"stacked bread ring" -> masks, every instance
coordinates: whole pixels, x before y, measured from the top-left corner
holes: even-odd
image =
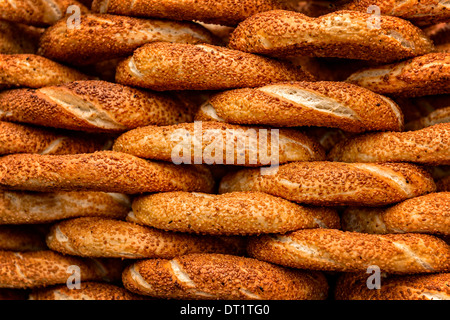
[[[186,300],[338,300],[449,299],[450,254],[450,55],[447,50],[450,12],[442,1],[353,0],[344,2],[281,0],[170,0],[87,0],[14,0],[0,5],[0,299],[61,300]],[[375,278],[382,287],[370,287],[369,280]]]

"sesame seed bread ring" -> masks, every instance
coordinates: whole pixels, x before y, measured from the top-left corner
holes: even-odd
[[[132,16],[165,18],[171,20],[196,20],[208,23],[230,26],[236,25],[247,18],[256,13],[276,9],[284,9],[291,8],[281,1],[273,0],[224,0],[212,2],[208,0],[182,0],[170,1],[148,0],[94,0],[92,6],[92,12],[109,13]]]
[[[140,19],[124,16],[83,14],[79,27],[69,30],[65,20],[60,21],[48,29],[41,37],[38,53],[50,59],[77,65],[87,65],[106,60],[130,55],[136,49],[146,43],[158,41],[185,43],[214,43],[214,36],[205,28],[192,22],[181,22],[152,19]]]
[[[150,126],[142,127],[126,132],[117,138],[113,146],[114,151],[129,153],[141,158],[160,160],[188,164],[194,163],[238,165],[247,166],[259,166],[296,161],[312,161],[325,159],[325,153],[323,149],[315,140],[296,130],[290,129],[283,129],[276,131],[270,128],[257,128],[233,125],[212,121],[205,122],[187,123],[169,126]]]
[[[281,197],[296,202],[324,206],[344,205],[367,206],[380,206],[401,201],[437,190],[435,184],[429,172],[419,166],[407,163],[385,163],[381,164],[363,163],[320,162],[295,162],[282,165],[262,175],[259,169],[245,169],[226,175],[221,181],[219,187],[219,193],[238,191],[258,191]]]
[[[48,193],[2,190],[0,193],[0,224],[16,225],[27,224],[36,224],[49,223],[60,220],[71,218],[87,216],[99,216],[107,218],[111,218],[124,219],[131,209],[131,203],[129,197],[123,194],[96,192],[62,192]]]
[[[340,228],[339,216],[336,211],[328,208],[316,207],[307,207],[298,205],[283,199],[259,192],[235,192],[219,195],[215,195],[200,193],[178,192],[168,192],[142,196],[134,199],[132,206],[133,210],[129,215],[134,222],[164,230],[216,235],[251,235],[265,233],[282,233],[304,228]]]
[[[112,300],[147,300],[148,298],[144,296],[134,294],[124,288],[117,285],[106,283],[90,281],[80,281],[80,288],[70,289],[65,285],[56,285],[45,288],[33,289],[29,295],[28,300],[94,300],[98,301],[105,300],[109,301]]]
[[[352,0],[337,8],[340,10],[350,10],[364,12],[368,11],[369,6],[378,6],[381,15],[394,16],[411,21],[414,25],[423,26],[434,24],[440,21],[445,21],[450,19],[450,10],[445,1],[439,0],[410,0],[406,2],[395,0]]]
[[[39,230],[31,226],[22,225],[18,226],[12,225],[0,225],[0,250],[5,251],[14,251],[19,252],[44,250],[48,249],[45,241],[45,237],[43,233]]]
[[[52,285],[68,283],[70,276],[74,277],[79,269],[81,281],[103,281],[110,282],[120,280],[120,275],[124,267],[123,262],[119,259],[93,259],[76,257],[63,255],[50,250],[41,250],[43,251],[20,252],[0,251],[0,288],[38,288]]]
[[[206,167],[198,166],[185,166],[168,163],[147,161],[128,154],[111,151],[100,151],[90,154],[64,155],[48,155],[22,154],[8,155],[0,158],[0,188],[5,187],[12,190],[23,190],[44,192],[65,191],[91,191],[114,192],[128,194],[151,192],[178,191],[185,191],[212,192],[214,183],[211,173]]]
[[[303,269],[342,272],[353,272],[366,271],[369,266],[375,265],[379,267],[382,272],[404,274],[445,272],[450,270],[450,246],[442,240],[430,235],[413,233],[378,235],[344,231],[333,229],[304,229],[284,234],[264,235],[249,239],[247,250],[249,255],[254,258],[288,267]]]
[[[450,165],[450,123],[441,123],[422,129],[414,131],[398,132],[366,133],[343,141],[339,143],[329,152],[328,157],[331,161],[352,162],[411,162],[432,165]]]
[[[429,113],[429,114],[416,120],[409,122],[405,124],[405,130],[418,130],[435,125],[441,123],[450,123],[450,105],[449,107],[438,109]]]
[[[351,59],[366,60],[388,63],[429,53],[434,49],[432,41],[426,37],[422,30],[405,20],[399,18],[381,15],[379,25],[368,25],[373,17],[371,14],[352,11],[337,11],[315,18],[293,11],[274,10],[254,15],[238,25],[232,34],[228,46],[233,49],[251,53],[279,57],[307,56],[320,57],[330,57]]]
[[[8,0],[0,2],[0,19],[5,20],[22,23],[29,25],[40,26],[44,27],[55,23],[66,15],[66,11],[68,7],[73,5],[78,6],[81,14],[86,14],[89,10],[79,2],[74,0]]]
[[[43,29],[16,23],[5,21],[0,21],[0,54],[32,54],[36,53],[37,48],[39,39],[41,35]]]
[[[235,242],[225,241],[218,237],[194,235],[164,231],[140,225],[130,222],[98,217],[82,217],[59,222],[53,225],[45,240],[50,249],[65,254],[85,257],[100,258],[120,258],[127,259],[160,258],[169,259],[181,255],[191,253],[217,253],[240,254],[244,253],[245,243],[243,239],[234,238]]]
[[[450,235],[450,192],[439,192],[413,198],[387,208],[366,208],[362,207],[348,208],[342,213],[342,230],[378,234],[395,233],[424,233],[442,235]]]
[[[211,97],[208,102],[202,105],[195,119],[222,121],[238,124],[267,125],[278,127],[315,126],[339,128],[343,130],[353,132],[390,130],[399,132],[403,127],[403,117],[400,108],[392,100],[360,87],[339,82],[320,81],[322,82],[299,82],[271,84],[263,87],[251,89],[239,89],[222,92]]]
[[[312,76],[300,67],[295,67],[288,62],[279,61],[227,48],[205,44],[196,45],[158,42],[147,44],[137,49],[132,56],[119,63],[116,72],[116,82],[128,85],[146,88],[158,91],[179,90],[218,90],[245,87],[253,87],[260,86],[270,83],[284,81],[292,81],[313,80]]]
[[[329,286],[326,279],[322,273],[299,270],[293,270],[250,258],[219,254],[190,254],[174,258],[173,260],[156,259],[142,260],[126,267],[122,276],[122,280],[126,289],[139,294],[166,299],[183,299],[206,300],[210,299],[229,300],[323,300],[327,298]]]
[[[60,64],[46,58],[37,55],[29,54],[0,54],[0,90],[11,88],[22,87],[37,88],[71,82],[77,80],[87,80],[89,77],[76,70]]]
[[[378,93],[392,96],[411,97],[418,97],[427,95],[444,94],[450,93],[450,83],[449,79],[450,67],[450,53],[431,53],[404,61],[372,68],[363,69],[354,73],[347,78],[346,82],[355,84],[361,86]]]
[[[450,289],[448,284],[450,283],[450,273],[443,273],[416,275],[389,275],[381,278],[380,282],[381,286],[379,290],[369,289],[367,285],[367,278],[371,275],[365,274],[358,274],[347,273],[339,276],[337,280],[334,295],[334,300],[450,300]]]
[[[90,80],[92,81],[77,81],[56,86],[49,86],[37,89],[17,89],[0,92],[0,120],[28,123],[44,126],[91,132],[121,132],[145,125],[168,125],[183,122],[193,121],[193,113],[180,104],[178,99],[159,93],[154,93],[104,81]]]
[[[91,136],[90,138],[70,132],[60,132],[43,128],[19,124],[0,121],[0,154],[27,153],[52,154],[66,154],[87,153],[102,150],[109,144],[107,139],[103,137],[96,138]]]

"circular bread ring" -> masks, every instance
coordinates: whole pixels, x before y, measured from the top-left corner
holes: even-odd
[[[179,90],[218,90],[235,88],[260,86],[270,83],[284,81],[312,81],[313,77],[300,67],[296,67],[289,63],[267,58],[222,47],[205,44],[198,45],[156,42],[147,44],[137,49],[132,56],[119,63],[116,72],[116,82],[128,85],[146,88],[158,91]]]
[[[27,153],[52,154],[65,154],[88,153],[105,149],[109,143],[107,138],[101,137],[96,138],[77,135],[71,132],[60,132],[48,129],[0,121],[0,154]]]
[[[12,225],[49,223],[60,220],[79,217],[94,216],[121,219],[125,218],[131,209],[130,199],[125,194],[96,192],[66,192],[44,193],[3,190],[0,193],[0,224]]]
[[[450,300],[450,290],[448,284],[450,281],[450,273],[442,273],[418,275],[390,275],[381,279],[381,286],[380,290],[372,290],[368,288],[366,282],[369,275],[365,274],[356,274],[348,273],[340,276],[337,280],[334,296],[335,300]]]
[[[140,19],[124,16],[86,14],[80,21],[79,27],[70,30],[67,23],[64,19],[47,29],[41,38],[38,53],[50,59],[77,65],[87,65],[110,59],[128,56],[137,48],[147,43],[160,41],[165,42],[192,43],[215,43],[215,38],[207,29],[195,23],[186,21],[180,22],[156,19]]]
[[[0,251],[0,288],[36,288],[59,284],[66,284],[70,277],[79,269],[82,281],[117,281],[119,278],[124,266],[122,261],[118,259],[92,259],[75,257],[62,255],[51,250],[41,250],[43,251],[20,252]]]
[[[124,221],[95,217],[82,217],[59,222],[53,225],[46,239],[46,243],[50,249],[64,254],[86,257],[99,258],[121,258],[125,259],[162,258],[169,259],[181,255],[191,253],[215,253],[242,254],[245,246],[244,238],[234,238],[223,241],[218,237],[202,236],[164,231]]]
[[[426,116],[425,116],[413,121],[411,121],[405,124],[405,130],[418,130],[435,125],[441,123],[450,123],[450,105],[449,107],[441,108],[431,112]]]
[[[54,0],[50,1],[44,0],[35,0],[31,1],[0,1],[0,19],[14,22],[23,23],[29,25],[40,26],[44,27],[55,23],[66,15],[67,8],[72,5],[77,6],[79,9],[81,14],[86,14],[89,10],[79,2],[74,0]]]
[[[217,235],[251,235],[265,233],[283,233],[304,228],[340,228],[339,216],[335,210],[327,208],[319,208],[301,206],[280,198],[259,192],[235,192],[219,195],[215,195],[200,193],[178,192],[169,192],[142,196],[134,199],[132,206],[133,211],[129,215],[128,220],[141,224],[160,229],[181,232]]]
[[[395,0],[353,0],[337,7],[340,10],[349,10],[363,12],[368,12],[368,8],[371,6],[378,6],[380,15],[395,16],[410,21],[415,25],[423,27],[429,25],[434,24],[440,21],[445,21],[450,19],[450,11],[441,0],[431,0],[423,1],[419,0],[409,1],[405,4]]]
[[[318,161],[320,162],[295,162],[282,165],[269,171],[263,176],[258,169],[245,169],[226,175],[221,181],[219,187],[219,193],[238,191],[258,191],[281,197],[294,202],[323,206],[346,205],[363,206],[380,206],[398,202],[437,190],[435,184],[429,172],[417,165],[406,163],[384,163],[380,164],[364,163],[346,163]]]
[[[289,267],[303,269],[344,272],[353,272],[366,271],[369,266],[377,265],[382,272],[404,274],[444,272],[450,270],[450,246],[442,240],[431,235],[410,233],[402,234],[389,234],[383,235],[359,233],[332,229],[304,229],[283,234],[264,235],[252,238],[248,242],[247,250],[249,255],[254,258]]]
[[[388,16],[381,16],[379,26],[369,23],[374,19],[372,14],[353,11],[337,11],[315,18],[291,11],[275,10],[254,15],[238,25],[232,34],[228,46],[233,49],[251,53],[286,58],[296,56],[329,57],[375,61],[387,63],[430,53],[434,49],[432,41],[426,37],[422,30],[405,20]]]
[[[0,54],[32,54],[36,53],[40,36],[43,31],[43,29],[21,24],[14,23],[2,20],[0,23]]]
[[[316,161],[325,159],[325,153],[323,149],[315,140],[296,130],[288,129],[257,128],[226,124],[213,121],[188,123],[169,126],[150,126],[142,127],[126,132],[117,138],[113,146],[114,151],[132,154],[141,158],[160,160],[178,163],[189,164],[193,163],[238,165],[247,166],[259,166],[296,161]]]
[[[43,233],[39,230],[31,226],[22,225],[18,226],[12,225],[0,225],[0,250],[5,251],[14,251],[18,252],[31,251],[36,251],[48,249],[45,241],[45,237]]]
[[[250,258],[219,254],[189,254],[169,260],[157,259],[142,260],[128,266],[123,272],[122,279],[125,288],[136,293],[164,299],[191,299],[204,300],[208,299],[235,300],[325,300],[328,293],[328,283],[322,273],[308,271],[292,270],[254,259]]]
[[[403,127],[403,118],[401,110],[392,100],[357,86],[339,82],[323,81],[319,82],[296,82],[271,84],[263,87],[250,89],[239,89],[222,92],[211,97],[208,102],[202,105],[196,116],[196,120],[212,120],[238,124],[265,125],[280,127],[315,126],[339,128],[348,132],[379,131],[385,130],[400,131]]]
[[[61,155],[50,155],[20,154],[8,155],[0,158],[0,188],[5,187],[12,190],[23,190],[44,192],[63,191],[98,191],[131,194],[150,192],[177,191],[186,191],[213,192],[214,182],[211,174],[207,168],[202,166],[185,166],[168,163],[147,161],[128,154],[111,151],[99,151],[91,154]]]
[[[450,83],[448,80],[448,75],[450,71],[450,53],[431,53],[421,56],[400,62],[371,68],[365,68],[350,75],[346,80],[346,82],[364,87],[374,92],[393,96],[408,97],[418,97],[427,95],[444,94],[450,93]]]
[[[131,16],[148,17],[157,17],[172,20],[196,20],[208,23],[230,26],[234,26],[254,14],[260,12],[276,9],[288,9],[290,7],[280,1],[272,0],[223,0],[213,4],[207,0],[180,0],[167,2],[156,0],[139,0],[135,1],[129,0],[95,0],[92,5],[92,12],[109,13]]]
[[[18,89],[5,91],[0,93],[0,119],[7,121],[21,122],[50,127],[93,132],[121,132],[145,125],[167,125],[193,121],[194,112],[186,109],[177,98],[160,93],[149,92],[105,81],[90,80],[92,81],[77,81],[66,84],[45,87],[37,89]]]
[[[424,233],[442,235],[450,235],[450,192],[440,192],[412,198],[388,208],[347,208],[342,215],[342,229],[346,231],[381,234],[392,233]]]
[[[87,80],[90,78],[76,70],[60,64],[46,58],[37,55],[29,54],[0,54],[0,89],[4,89],[18,87],[22,87],[37,88],[71,82],[77,80]]]
[[[146,300],[147,298],[143,296],[137,295],[117,285],[106,283],[90,281],[80,281],[80,288],[75,289],[70,289],[65,285],[57,285],[46,288],[34,289],[29,295],[28,300],[98,300],[96,301],[105,300]]]
[[[441,123],[420,130],[403,132],[392,132],[370,133],[363,134],[343,141],[337,144],[328,154],[328,159],[333,161],[350,162],[411,162],[432,165],[450,165],[450,123]]]

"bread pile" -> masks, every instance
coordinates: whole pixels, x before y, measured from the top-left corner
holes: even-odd
[[[63,300],[224,299],[289,300],[450,299],[450,32],[450,9],[441,1],[353,0],[340,2],[279,0],[162,1],[150,0],[13,0],[0,3],[0,298],[6,299]],[[377,275],[381,287],[370,287]]]

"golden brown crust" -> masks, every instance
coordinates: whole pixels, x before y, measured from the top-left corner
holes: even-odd
[[[58,192],[52,193],[13,191],[8,190],[2,190],[0,193],[0,224],[6,224],[13,225],[47,223],[70,218],[89,216],[99,216],[107,218],[111,218],[124,219],[131,209],[131,203],[129,197],[123,194],[95,192]]]
[[[88,281],[82,281],[80,284],[80,288],[74,289],[70,289],[65,285],[52,286],[47,288],[35,289],[29,294],[29,300],[105,300],[109,301],[124,300],[146,300],[146,297],[134,294],[120,286],[107,283]]]
[[[334,295],[335,300],[450,300],[450,289],[448,283],[450,283],[450,273],[441,273],[422,275],[390,275],[381,279],[381,288],[378,290],[368,288],[366,282],[369,275],[348,273],[342,275],[338,278]]]
[[[37,26],[42,26],[44,27],[55,23],[66,15],[67,8],[72,5],[78,6],[80,13],[87,13],[88,9],[78,1],[72,0],[53,0],[49,1],[45,0],[24,0],[20,1],[2,1],[0,4],[0,19]]]
[[[329,208],[300,206],[280,198],[259,192],[235,192],[219,195],[213,195],[201,193],[177,192],[169,192],[142,196],[134,199],[132,205],[133,211],[128,219],[137,223],[165,230],[203,234],[222,235],[250,235],[266,233],[281,233],[306,228],[340,228],[339,216],[335,210]]]
[[[0,158],[0,187],[5,187],[12,190],[22,190],[46,192],[59,191],[92,191],[115,192],[129,194],[149,192],[178,191],[188,191],[211,192],[214,184],[211,174],[206,167],[177,165],[169,163],[147,161],[128,154],[111,151],[100,151],[95,153],[71,155],[48,155],[22,154],[8,155]]]
[[[353,272],[366,271],[369,266],[375,265],[379,267],[382,272],[403,274],[424,273],[445,272],[450,270],[450,246],[442,240],[430,235],[409,233],[380,235],[368,234],[330,229],[304,229],[280,235],[263,235],[249,240],[247,250],[250,256],[254,258],[289,267],[304,269],[346,272]]]
[[[340,10],[351,10],[363,12],[367,12],[369,6],[376,6],[380,9],[380,14],[384,15],[400,17],[400,18],[408,20],[419,26],[424,26],[436,23],[440,21],[445,21],[450,19],[450,10],[442,0],[410,0],[401,2],[396,0],[353,0],[337,8]]]
[[[22,252],[29,251],[33,251],[44,250],[48,249],[45,242],[45,236],[39,229],[32,226],[22,225],[18,226],[8,225],[0,225],[0,250]]]
[[[238,244],[238,237],[235,242],[229,243],[217,237],[191,235],[187,234],[170,232],[156,229],[129,222],[98,217],[83,217],[59,222],[53,225],[45,240],[50,249],[65,254],[84,257],[103,258],[141,259],[146,258],[157,258],[170,259],[180,255],[192,253],[215,253],[242,254],[245,243],[244,238],[240,249]]]
[[[328,285],[325,277],[321,273],[288,269],[250,258],[216,254],[189,254],[170,260],[155,259],[139,261],[125,269],[122,277],[125,288],[136,293],[166,299],[203,299],[240,300],[323,300],[327,298]]]
[[[109,13],[132,16],[147,17],[156,17],[174,20],[197,20],[202,22],[232,26],[236,25],[247,18],[256,13],[276,9],[288,9],[289,7],[281,1],[271,0],[221,0],[220,2],[207,0],[178,0],[174,1],[142,0],[135,1],[129,0],[95,0],[92,5],[92,12]]]
[[[298,12],[278,10],[274,10],[254,15],[243,22],[234,30],[228,46],[233,49],[251,53],[280,57],[304,56],[341,58],[378,61],[387,63],[417,56],[432,52],[433,44],[420,29],[409,22],[395,17],[381,16],[379,26],[373,26],[368,23],[373,18],[371,14],[345,10],[333,12],[317,18],[309,17]]]
[[[74,274],[74,266],[78,267],[82,281],[115,281],[119,278],[123,268],[123,263],[118,259],[89,259],[62,255],[50,250],[41,250],[43,251],[23,252],[18,252],[0,251],[0,288],[35,288],[44,287],[57,284],[66,284]]]
[[[316,161],[325,159],[325,152],[315,140],[300,132],[292,129],[282,129],[262,128],[233,125],[212,121],[188,123],[169,126],[151,126],[141,127],[127,132],[118,137],[113,146],[114,151],[129,153],[142,158],[160,160],[178,163],[190,164],[194,163],[239,165],[246,166],[259,166],[297,161]],[[198,142],[201,141],[201,148]]]
[[[38,88],[46,86],[56,85],[77,80],[88,80],[89,77],[76,70],[60,64],[46,58],[37,55],[29,54],[0,54],[0,89],[5,89],[17,87],[21,87]]]
[[[178,99],[169,96],[161,93],[154,93],[104,81],[90,80],[92,81],[77,81],[56,86],[49,86],[38,89],[18,89],[5,91],[0,94],[0,119],[8,121],[24,122],[43,126],[92,132],[121,132],[145,125],[169,125],[184,122],[189,122],[193,120],[193,112],[181,105]]]
[[[449,107],[441,108],[433,111],[426,115],[416,120],[409,122],[405,124],[405,130],[418,130],[441,123],[446,123],[450,122],[450,105]]]
[[[346,82],[355,84],[381,94],[404,97],[418,97],[427,95],[444,94],[450,93],[450,83],[448,75],[450,71],[450,53],[431,53],[400,62],[372,68],[366,68],[354,73],[347,78]]]
[[[302,82],[278,83],[252,89],[241,89],[226,91],[212,96],[209,101],[202,105],[195,119],[206,120],[218,120],[238,124],[267,125],[278,127],[314,126],[339,128],[346,131],[354,132],[387,130],[398,131],[403,128],[403,117],[400,109],[392,100],[374,93],[366,89],[340,82],[322,81],[318,82]]]
[[[206,44],[196,45],[158,42],[147,44],[137,49],[132,56],[119,63],[116,74],[116,81],[120,83],[159,91],[176,90],[217,90],[246,87],[255,87],[275,82],[313,80],[311,75],[299,67],[295,67],[287,62],[283,62],[226,48]]]
[[[147,43],[161,41],[196,44],[201,43],[215,43],[214,36],[205,28],[192,22],[181,22],[153,19],[140,19],[124,16],[84,14],[78,27],[70,30],[65,20],[60,21],[48,29],[41,37],[38,53],[50,59],[77,65],[87,65],[106,60],[130,55],[137,48]]]
[[[450,165],[450,123],[441,123],[419,130],[403,132],[394,132],[370,133],[357,136],[338,143],[329,153],[327,158],[333,161],[354,162],[411,162],[432,165]]]
[[[439,192],[413,198],[387,208],[366,208],[362,207],[348,208],[342,213],[342,229],[348,231],[382,234],[391,233],[424,233],[442,235],[450,235],[450,192]]]
[[[261,191],[296,202],[317,205],[331,205],[380,206],[390,204],[435,191],[436,187],[430,173],[420,166],[407,163],[388,163],[376,164],[329,162],[295,162],[282,165],[263,175],[256,169],[245,169],[234,173],[230,173],[221,180],[218,193],[237,191]]]
[[[85,135],[76,134],[72,132],[60,132],[50,129],[0,121],[0,154],[27,153],[52,154],[67,154],[86,153],[98,151],[104,149],[109,143],[109,139],[99,136],[100,137],[90,136],[89,138]]]
[[[0,54],[32,54],[36,53],[37,48],[39,39],[44,29],[6,21],[0,21]]]

